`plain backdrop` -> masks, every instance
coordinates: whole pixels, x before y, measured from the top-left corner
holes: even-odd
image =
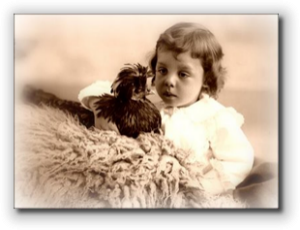
[[[214,33],[223,48],[224,56],[223,64],[228,73],[225,88],[219,96],[219,101],[226,106],[232,106],[244,115],[245,121],[243,128],[254,148],[256,156],[268,161],[277,161],[278,155],[278,55],[278,15],[274,14],[264,15],[83,15],[26,15],[18,14],[14,16],[15,48],[15,81],[16,85],[27,83],[33,84],[64,99],[76,100],[79,90],[98,80],[108,80],[113,81],[120,69],[127,63],[140,63],[147,66],[153,52],[159,35],[172,25],[179,22],[193,22],[202,24]]]

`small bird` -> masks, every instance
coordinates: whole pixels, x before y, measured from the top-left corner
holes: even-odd
[[[161,116],[159,111],[153,103],[145,97],[151,93],[151,91],[147,86],[147,78],[152,76],[148,70],[148,67],[145,67],[139,64],[127,64],[127,66],[121,69],[117,77],[111,86],[111,94],[106,93],[100,96],[93,96],[89,97],[88,102],[89,107],[93,110],[94,113],[95,127],[104,130],[113,130],[122,135],[135,138],[141,133],[148,132],[160,133],[161,123]]]

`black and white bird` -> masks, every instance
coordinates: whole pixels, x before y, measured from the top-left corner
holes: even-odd
[[[151,76],[150,72],[147,67],[137,64],[132,65],[128,64],[123,68],[122,68],[117,77],[111,86],[111,94],[105,93],[99,96],[91,96],[86,98],[85,103],[94,113],[95,127],[104,130],[113,130],[122,135],[135,138],[141,133],[149,132],[160,133],[161,123],[161,118],[159,110],[156,107],[150,100],[145,97],[151,93],[151,89],[147,85],[147,78]]]

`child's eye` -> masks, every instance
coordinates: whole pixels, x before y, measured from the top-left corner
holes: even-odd
[[[166,75],[167,73],[167,69],[165,68],[159,68],[158,67],[157,72],[162,75]]]
[[[188,73],[184,72],[180,72],[179,75],[180,78],[184,78],[188,77]]]

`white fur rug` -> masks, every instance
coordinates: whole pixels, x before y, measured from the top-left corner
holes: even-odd
[[[185,164],[183,157],[185,153],[177,149],[160,135],[154,134],[144,134],[139,136],[137,140],[118,135],[113,132],[96,130],[87,130],[84,126],[80,125],[76,119],[60,111],[46,107],[36,107],[21,104],[16,106],[15,131],[15,208],[22,208],[246,208],[245,204],[233,199],[232,195],[216,196],[211,196],[202,192],[199,183],[200,178],[195,166]]]

